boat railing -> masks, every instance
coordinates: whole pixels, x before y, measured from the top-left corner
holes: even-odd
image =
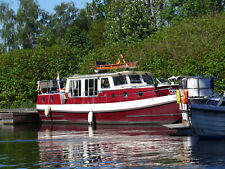
[[[126,101],[139,100],[143,99],[159,97],[169,95],[173,95],[175,90],[169,87],[165,87],[163,88],[154,88],[146,90],[136,89],[135,87],[135,90],[131,92],[128,91],[130,90],[124,90],[118,91],[118,90],[107,92],[98,92],[97,95],[92,94],[94,95],[87,97],[71,97],[70,100],[69,104],[86,104],[105,103],[122,102]],[[87,93],[82,93],[85,95],[87,95]]]

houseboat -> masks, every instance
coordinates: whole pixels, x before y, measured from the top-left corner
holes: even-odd
[[[38,81],[38,95],[36,107],[39,113],[42,122],[64,122],[69,123],[104,124],[136,124],[169,123],[173,123],[181,119],[181,115],[174,90],[174,89],[170,84],[156,85],[152,76],[149,72],[127,70],[118,72],[108,73],[104,71],[110,69],[129,68],[133,68],[137,66],[137,62],[129,62],[131,63],[112,64],[108,65],[96,64],[95,69],[98,73],[86,75],[76,75],[68,77],[65,81],[59,80],[61,79],[46,81]]]

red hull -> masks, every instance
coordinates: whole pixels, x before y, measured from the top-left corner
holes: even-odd
[[[158,106],[151,107],[133,110],[126,111],[110,112],[103,113],[101,112],[94,112],[94,122],[98,124],[129,124],[158,123],[173,123],[181,119],[181,114],[179,111],[178,106],[176,102],[172,103]],[[56,112],[50,112],[49,116],[47,117],[45,116],[44,111],[39,111],[39,113],[40,117],[43,122],[51,122],[49,121],[56,122],[60,122],[79,123],[88,123],[88,113]]]

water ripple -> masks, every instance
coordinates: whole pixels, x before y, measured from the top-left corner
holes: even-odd
[[[24,129],[20,130],[15,129],[7,135],[4,131],[0,133],[0,148],[1,152],[0,157],[0,168],[87,168],[93,169],[98,168],[134,168],[194,168],[223,168],[225,165],[225,141],[206,141],[198,140],[193,137],[180,137],[170,136],[170,131],[161,126],[97,126],[97,128],[89,127],[84,125],[80,126],[76,125],[51,125],[43,124],[37,131],[27,130]]]

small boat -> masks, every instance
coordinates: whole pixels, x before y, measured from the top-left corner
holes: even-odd
[[[190,110],[191,108],[191,113],[192,127],[195,133],[196,134],[201,138],[225,138],[225,98],[223,97],[210,97],[207,101],[206,103],[196,104],[192,104]]]
[[[129,68],[133,68],[137,66],[137,62],[128,63],[105,65],[96,64],[95,68],[98,73],[85,75],[76,75],[68,77],[65,81],[58,80],[42,81],[38,81],[38,95],[36,107],[42,122],[56,122],[96,124],[142,124],[146,123],[150,124],[155,123],[173,123],[181,119],[181,114],[179,110],[179,107],[176,102],[176,95],[174,89],[179,86],[161,85],[156,86],[151,73],[140,71],[128,71],[128,70],[112,73],[104,72],[109,69]]]

